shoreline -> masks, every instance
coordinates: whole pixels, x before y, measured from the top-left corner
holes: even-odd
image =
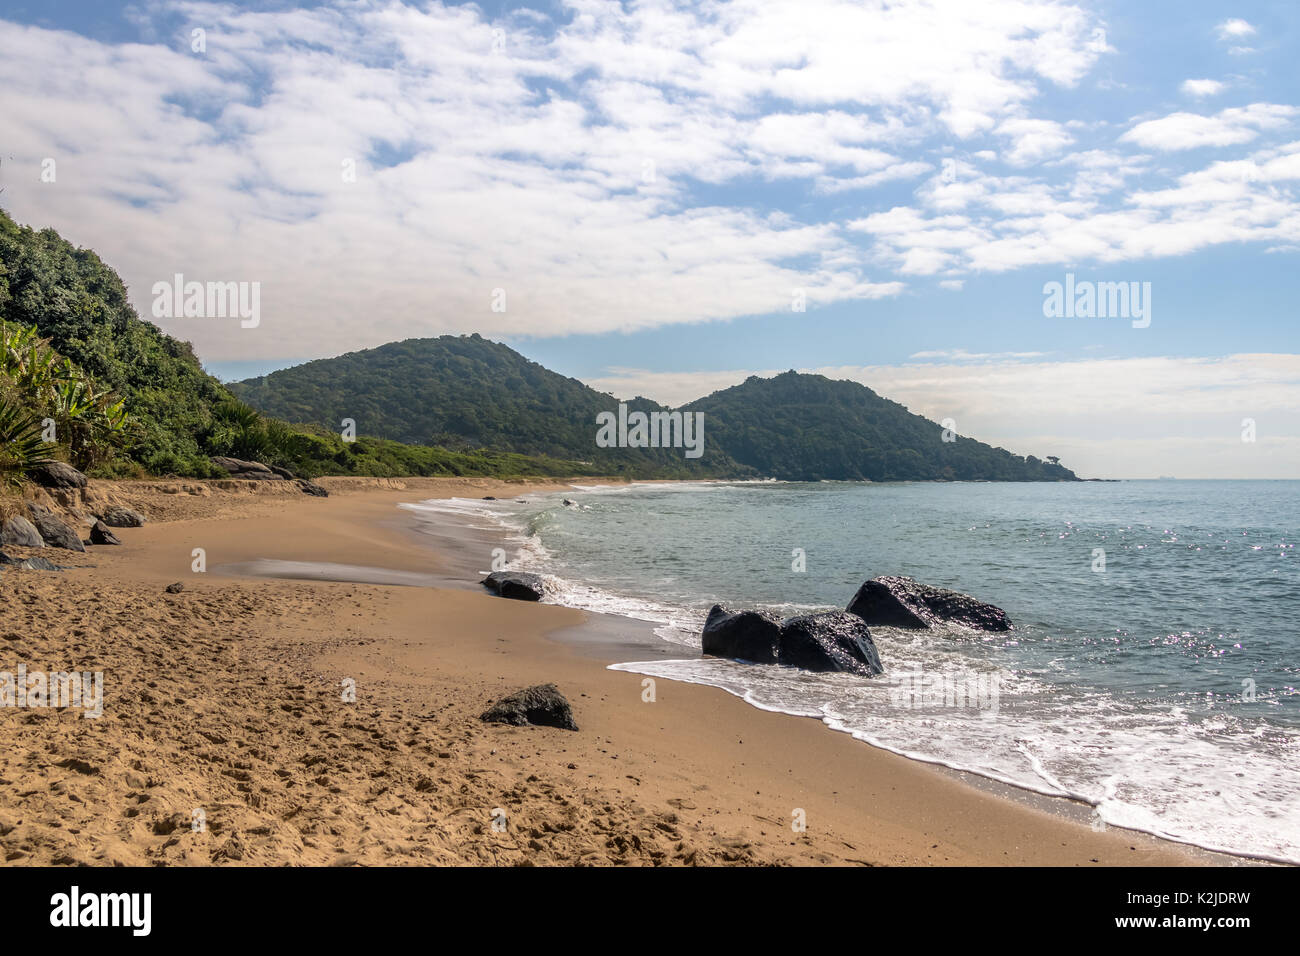
[[[605,664],[607,668],[639,678],[647,676],[630,667],[654,659],[676,659],[695,649],[666,641],[654,633],[655,621],[580,608],[587,618],[582,624],[551,633],[548,637]],[[855,743],[926,768],[969,787],[1035,810],[1057,814],[1090,828],[1093,805],[1079,798],[1046,793],[973,771],[899,751],[859,737],[823,718],[763,708],[725,686],[662,677],[658,678],[727,694],[762,712],[797,720],[812,719],[830,732],[846,736]],[[440,542],[484,548],[509,544],[511,532],[506,526],[492,521],[489,526],[470,526],[466,517],[446,511],[420,513],[417,520],[429,530],[442,523]],[[1144,831],[1108,824],[1106,828],[1119,833],[1129,833],[1181,848],[1201,862],[1217,865],[1294,865],[1286,860],[1204,847],[1198,844]],[[454,585],[480,592],[480,572],[455,579]],[[614,485],[583,486],[602,490],[619,487]],[[663,483],[655,481],[632,481],[630,485]],[[627,670],[609,665],[628,665]]]
[[[105,717],[93,722],[58,713],[0,713],[20,746],[0,759],[0,777],[32,779],[31,793],[0,796],[0,844],[10,862],[166,864],[440,864],[1141,865],[1254,864],[1256,860],[1205,851],[1126,829],[1095,832],[1055,799],[1041,807],[791,715],[766,712],[716,688],[664,680],[653,703],[643,702],[640,676],[607,669],[608,646],[626,638],[628,622],[563,607],[502,600],[465,583],[466,554],[411,529],[397,505],[426,499],[569,487],[569,482],[494,482],[489,479],[406,479],[384,483],[326,478],[331,498],[215,492],[186,501],[125,481],[110,489],[155,519],[62,574],[7,571],[19,597],[0,613],[10,648],[56,666],[75,648],[107,674]],[[259,559],[328,562],[440,576],[446,586],[423,587],[238,577],[220,569]],[[555,682],[573,705],[580,732],[483,724],[476,717],[491,701],[526,685]],[[208,808],[209,831],[191,834],[187,822],[195,804]],[[355,680],[357,703],[337,701],[341,679]],[[191,552],[205,547],[209,571],[191,574]],[[505,833],[490,827],[493,809],[505,809],[511,821]],[[795,811],[806,813],[806,833],[790,828]],[[185,591],[163,596],[162,587],[179,579]]]

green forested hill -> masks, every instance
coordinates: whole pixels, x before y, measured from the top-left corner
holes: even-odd
[[[709,440],[724,448],[733,458],[764,475],[790,480],[1077,480],[1073,472],[1057,464],[1019,456],[960,435],[950,442],[943,441],[943,428],[860,384],[790,371],[769,379],[754,377],[685,406],[688,410],[705,412]]]
[[[710,442],[706,422],[705,453],[700,459],[686,459],[681,449],[598,448],[595,443],[597,413],[617,410],[618,399],[547,369],[506,346],[475,335],[406,340],[298,366],[229,385],[240,398],[270,415],[331,428],[350,417],[361,431],[403,442],[441,445],[450,448],[491,448],[591,462],[600,473],[661,477],[743,476],[751,473]],[[629,410],[665,410],[649,400],[637,399],[628,402]]]
[[[266,412],[293,421],[335,426],[344,418],[354,418],[360,429],[402,441],[491,448],[611,463],[604,470],[666,475],[769,476],[793,480],[845,479],[896,480],[953,479],[1020,480],[1073,480],[1073,473],[1057,465],[1020,457],[962,436],[952,443],[941,441],[942,428],[858,384],[791,372],[769,379],[753,378],[684,407],[705,413],[705,453],[698,463],[683,460],[681,452],[595,448],[596,414],[617,408],[616,399],[542,367],[504,345],[473,335],[409,340],[298,366],[230,386],[242,399]],[[642,398],[628,404],[649,411],[663,408]]]

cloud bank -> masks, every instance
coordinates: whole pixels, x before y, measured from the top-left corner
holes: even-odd
[[[1134,118],[1126,127],[1085,126],[1040,113],[1045,95],[1076,92],[1115,49],[1096,13],[1061,0],[891,2],[823,0],[621,4],[587,0],[494,16],[472,6],[343,0],[304,10],[161,1],[136,8],[140,42],[111,43],[64,31],[0,21],[0,83],[5,88],[4,205],[22,221],[51,226],[104,253],[128,280],[135,305],[147,316],[151,285],[179,273],[198,281],[260,281],[263,319],[256,330],[210,320],[162,320],[209,360],[328,355],[408,337],[474,330],[490,336],[547,336],[614,331],[787,312],[800,293],[809,305],[889,300],[929,275],[958,291],[965,276],[1047,263],[1106,262],[1185,254],[1224,242],[1259,241],[1281,249],[1300,243],[1294,106],[1263,102]],[[1254,30],[1228,20],[1218,33],[1239,40]]]

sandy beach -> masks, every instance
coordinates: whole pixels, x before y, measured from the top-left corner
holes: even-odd
[[[122,546],[40,553],[69,568],[60,573],[4,568],[0,667],[104,672],[103,716],[85,719],[75,710],[0,708],[7,745],[0,754],[0,849],[7,864],[232,865],[1187,865],[1226,859],[1134,832],[1090,828],[1084,807],[1024,797],[865,745],[814,720],[764,712],[716,689],[658,680],[653,703],[644,701],[641,676],[610,670],[620,625],[573,609],[505,600],[472,587],[473,571],[488,568],[491,540],[473,534],[421,535],[399,504],[437,497],[511,495],[566,485],[467,479],[322,479],[330,498],[305,497],[290,486],[249,482],[92,482],[91,494],[111,496],[149,516],[145,527],[119,530]],[[552,682],[570,699],[580,731],[485,724],[478,716],[492,701],[527,685]],[[250,577],[240,571],[265,560],[335,563],[429,576],[434,587]],[[203,549],[206,572],[193,572],[194,549]],[[348,680],[355,682],[356,702],[343,699]],[[801,810],[808,829],[791,829]]]

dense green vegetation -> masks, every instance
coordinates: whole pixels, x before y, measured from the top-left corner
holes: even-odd
[[[227,473],[211,464],[209,455],[226,455],[284,466],[308,478],[332,473],[380,476],[442,475],[558,476],[595,473],[590,464],[504,452],[410,446],[360,435],[353,443],[323,429],[288,425],[251,409],[202,369],[191,348],[135,315],[120,277],[91,251],[75,248],[51,229],[22,228],[0,209],[0,433],[0,482],[18,482],[35,463],[53,457],[104,476],[157,475],[220,477]],[[44,441],[43,421],[54,419],[54,443]]]
[[[449,446],[478,445],[597,461],[603,472],[669,476],[704,474],[731,476],[763,475],[792,480],[928,480],[1073,480],[1073,473],[1057,464],[1017,456],[966,437],[942,442],[942,427],[856,383],[788,372],[773,379],[753,379],[685,406],[705,413],[705,453],[697,463],[684,460],[680,450],[595,449],[595,414],[618,407],[616,399],[533,363],[506,346],[473,335],[411,340],[305,364],[231,386],[248,403],[283,418],[325,425],[351,416],[376,434],[403,441],[432,440]],[[628,406],[649,411],[662,407],[638,398]]]
[[[52,229],[36,231],[16,224],[0,211],[0,319],[11,326],[36,329],[56,353],[121,397],[132,423],[127,457],[155,474],[206,475],[212,473],[201,443],[212,427],[212,407],[229,396],[219,383],[203,372],[189,345],[166,336],[156,326],[140,320],[130,306],[123,281],[90,250],[75,248]]]
[[[452,451],[444,448],[413,445],[361,435],[349,443],[337,433],[313,426],[292,426],[274,418],[266,417],[233,398],[213,411],[218,423],[207,443],[211,453],[287,467],[305,477],[348,474],[387,477],[416,476],[542,476],[561,477],[596,473],[582,462],[482,450]]]
[[[21,404],[6,398],[0,398],[0,480],[6,485],[20,485],[36,465],[49,461],[54,450],[42,437],[42,420],[25,409]]]
[[[942,427],[877,394],[861,384],[790,371],[769,379],[755,377],[687,405],[686,409],[705,413],[709,440],[723,447],[733,458],[763,474],[787,480],[1077,480],[1075,475],[1065,467],[1030,456],[1023,458],[964,436],[945,443]]]
[[[0,400],[9,411],[4,420],[10,455],[9,472],[28,472],[31,466],[51,456],[59,444],[66,446],[66,456],[76,467],[84,469],[112,458],[130,440],[129,419],[122,400],[110,390],[98,386],[94,380],[65,357],[59,356],[33,328],[12,327],[0,320]],[[18,436],[29,435],[35,427],[41,438],[36,445]]]

